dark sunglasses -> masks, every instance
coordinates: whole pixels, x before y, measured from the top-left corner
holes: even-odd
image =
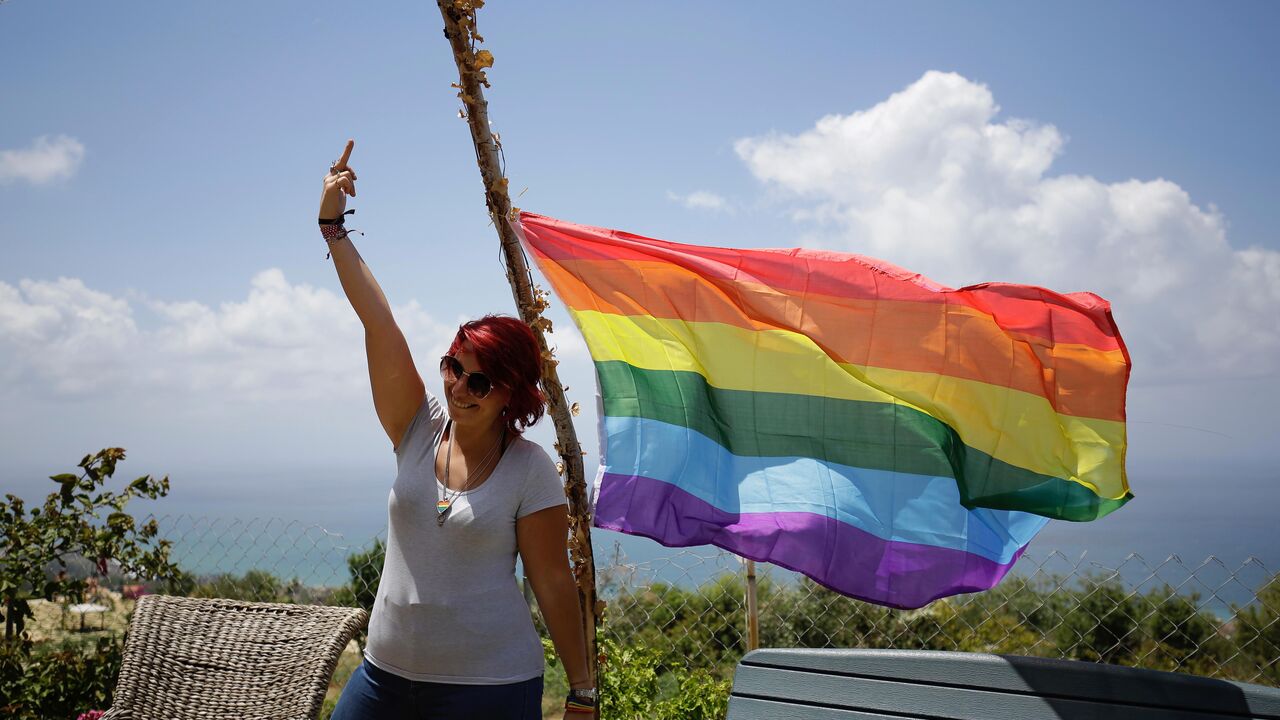
[[[483,399],[493,390],[494,384],[492,380],[482,372],[466,372],[461,364],[454,356],[446,355],[441,357],[440,368],[440,373],[443,380],[452,383],[462,379],[466,379],[466,386],[469,393],[479,399]]]

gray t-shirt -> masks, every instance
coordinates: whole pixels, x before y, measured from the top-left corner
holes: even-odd
[[[515,519],[568,502],[554,464],[542,447],[522,438],[512,441],[490,476],[480,486],[456,497],[443,528],[437,525],[436,503],[444,489],[434,473],[434,461],[447,418],[436,398],[429,393],[396,448],[398,473],[388,501],[389,525],[385,561],[369,628],[365,658],[378,668],[411,680],[461,684],[503,684],[523,681],[544,674],[544,659],[540,641],[514,574],[517,550]]]

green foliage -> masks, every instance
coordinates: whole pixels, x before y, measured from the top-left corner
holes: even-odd
[[[1280,686],[1280,576],[1272,580],[1250,606],[1235,609],[1237,620],[1227,623],[1203,608],[1197,594],[1182,595],[1167,587],[1144,592],[1125,588],[1116,577],[1085,576],[1072,583],[1065,577],[1040,576],[1032,578],[1012,577],[990,591],[947,598],[913,611],[891,610],[838,595],[806,579],[791,585],[759,584],[760,638],[762,647],[816,647],[930,649],[1059,657],[1167,670]],[[657,667],[664,692],[670,691],[672,672],[683,672],[690,658],[714,674],[728,678],[741,653],[745,625],[742,578],[728,575],[694,589],[659,584],[631,592],[624,590],[611,600],[602,635],[621,645],[648,647],[660,653]]]
[[[719,720],[727,715],[728,701],[732,683],[727,680],[722,680],[708,670],[696,669],[681,678],[678,691],[674,696],[659,703],[653,716],[667,720]]]
[[[58,487],[41,506],[28,509],[22,499],[10,494],[0,506],[0,593],[5,619],[5,640],[0,646],[0,716],[18,719],[74,717],[87,710],[108,708],[121,662],[124,640],[113,637],[102,638],[87,647],[73,641],[52,647],[34,644],[25,632],[27,620],[33,616],[30,601],[37,598],[79,597],[87,587],[85,578],[66,572],[71,563],[87,559],[100,575],[106,575],[113,562],[122,573],[146,579],[172,583],[180,574],[169,558],[171,542],[159,538],[155,519],[140,526],[125,508],[133,498],[157,499],[168,494],[169,478],[138,477],[118,492],[104,489],[126,454],[122,448],[109,448],[83,458],[78,465],[81,472],[50,476]]]
[[[1117,579],[1100,579],[1086,576],[1081,582],[1082,588],[1075,601],[1065,612],[1064,619],[1057,632],[1058,644],[1068,658],[1132,666],[1142,641],[1138,620],[1138,606],[1135,593],[1126,592]]]
[[[1236,641],[1243,657],[1251,661],[1248,666],[1264,668],[1259,677],[1247,679],[1280,687],[1280,575],[1276,575],[1260,592],[1256,602],[1245,608],[1237,610],[1238,626]]]
[[[1047,636],[1051,635],[1063,622],[1067,609],[1077,603],[1078,594],[1064,588],[1067,579],[1056,576],[1038,576],[1034,578],[1012,576],[1004,579],[1000,584],[988,591],[959,597],[950,602],[956,606],[967,622],[976,627],[984,621],[1006,618],[1012,619],[1035,639],[1026,647],[1004,643],[999,652],[1016,652],[1022,654],[1035,654],[1032,648],[1045,646]]]
[[[625,601],[610,603],[613,608],[625,608],[619,611],[610,610],[604,633],[619,644],[671,648],[661,661],[662,669],[682,667],[687,657],[702,657],[712,666],[734,665],[746,649],[742,635],[745,585],[741,576],[724,575],[695,589],[689,589],[660,583],[634,594],[627,595]],[[773,594],[772,584],[766,581],[759,584],[758,593],[762,603]]]
[[[160,582],[160,592],[164,594],[183,597],[191,596],[199,582],[195,575],[176,568],[174,574]]]
[[[49,718],[74,718],[81,713],[93,709],[105,709],[111,705],[112,694],[122,661],[124,640],[116,637],[103,637],[86,649],[74,643],[51,649],[41,648],[34,652],[28,652],[15,643],[0,645],[0,716],[17,720],[45,720]]]
[[[381,539],[375,539],[372,547],[365,551],[354,553],[347,558],[349,581],[347,585],[335,591],[326,601],[328,605],[351,607],[359,607],[372,612],[378,589],[385,558],[385,546]],[[361,630],[355,638],[362,652],[367,638],[367,630]]]
[[[247,572],[241,576],[230,574],[219,574],[198,580],[186,595],[190,597],[207,598],[220,598],[259,602],[293,602],[302,586],[296,579],[287,583],[269,572],[255,569]]]
[[[657,651],[642,645],[623,647],[609,638],[600,643],[600,649],[604,658],[599,677],[599,704],[601,720],[645,720],[654,717],[653,709],[659,692],[658,669],[661,663],[661,656]]]
[[[368,550],[350,555],[347,559],[349,578],[348,584],[333,593],[328,604],[352,607],[360,607],[371,612],[375,601],[385,557],[385,546],[381,539],[375,539],[373,546]]]
[[[731,683],[707,669],[676,668],[656,650],[648,646],[634,644],[623,646],[606,637],[600,647],[604,660],[601,667],[599,690],[600,696],[600,716],[602,720],[711,720],[726,716]]]
[[[891,611],[883,607],[855,601],[828,590],[810,579],[804,578],[795,588],[775,589],[771,585],[767,593],[758,593],[763,608],[760,626],[760,638],[762,647],[771,647],[792,645],[802,647],[892,647],[891,636],[884,631],[890,626]]]
[[[167,495],[169,487],[168,477],[157,480],[148,475],[137,478],[118,493],[102,489],[126,454],[122,448],[107,448],[94,455],[86,455],[78,465],[83,474],[66,473],[50,477],[60,488],[48,496],[43,506],[27,511],[23,500],[9,493],[0,507],[0,599],[4,604],[5,642],[26,645],[23,639],[26,620],[33,616],[28,601],[33,598],[53,599],[55,595],[76,596],[84,590],[84,580],[63,574],[50,578],[46,571],[51,565],[65,570],[70,559],[81,556],[95,563],[100,574],[106,575],[110,561],[118,564],[122,572],[150,579],[173,578],[177,570],[169,561],[170,542],[157,538],[158,528],[154,518],[140,527],[124,508],[135,497],[154,499]]]
[[[1155,669],[1176,670],[1198,674],[1212,674],[1222,658],[1229,657],[1230,644],[1219,632],[1219,623],[1216,618],[1198,609],[1199,595],[1194,593],[1188,596],[1179,595],[1171,588],[1166,586],[1143,597],[1140,602],[1150,605],[1150,611],[1146,620],[1143,634],[1151,640],[1151,651],[1142,664]]]
[[[609,637],[602,637],[599,649],[602,657],[599,682],[600,716],[603,720],[718,720],[726,715],[731,683],[710,670],[675,667],[658,650],[636,643],[622,644]],[[550,640],[544,637],[542,641],[545,661],[551,670],[547,677],[548,687],[557,707],[567,688]]]

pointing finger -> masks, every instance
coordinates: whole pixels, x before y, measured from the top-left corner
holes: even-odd
[[[346,144],[343,152],[340,158],[335,165],[340,169],[345,169],[348,162],[354,146],[354,140],[349,139]]]

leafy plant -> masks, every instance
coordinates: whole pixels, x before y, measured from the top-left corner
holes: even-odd
[[[354,553],[347,558],[349,577],[349,583],[336,591],[328,598],[327,604],[339,606],[359,607],[371,612],[376,598],[385,557],[385,546],[381,539],[375,539],[372,547],[365,551]],[[356,640],[362,652],[367,639],[367,630],[362,629],[357,635]]]
[[[600,715],[602,720],[712,720],[726,717],[731,683],[707,669],[688,670],[683,667],[676,668],[657,651],[642,644],[622,645],[607,637],[600,642],[603,659],[599,681]],[[544,642],[544,651],[550,650]]]
[[[138,477],[118,493],[103,489],[126,454],[122,448],[108,448],[80,460],[81,474],[67,473],[50,476],[60,489],[48,496],[43,506],[27,511],[23,500],[9,493],[0,507],[0,595],[4,608],[6,645],[23,641],[26,621],[33,616],[28,600],[37,597],[52,600],[55,595],[76,595],[84,591],[85,581],[63,572],[50,577],[47,570],[52,566],[65,570],[71,558],[82,557],[94,562],[99,573],[106,576],[111,562],[118,564],[120,571],[150,579],[166,579],[176,576],[177,569],[169,560],[170,542],[158,538],[158,528],[154,518],[140,527],[124,508],[135,497],[154,499],[168,494],[169,478]]]
[[[23,500],[9,493],[0,507],[0,600],[4,604],[5,636],[0,648],[0,715],[21,720],[76,716],[86,711],[108,706],[122,659],[123,639],[112,637],[101,638],[86,652],[74,642],[51,648],[34,648],[25,631],[27,620],[33,616],[30,599],[79,596],[87,586],[84,576],[67,572],[70,563],[87,560],[99,575],[106,575],[113,562],[122,573],[169,582],[179,574],[169,559],[170,542],[158,538],[158,528],[154,518],[139,527],[125,507],[135,497],[155,499],[168,494],[168,478],[138,477],[120,491],[108,491],[104,487],[126,455],[122,448],[108,448],[80,460],[81,474],[67,473],[50,477],[60,488],[49,495],[43,505],[28,511]]]
[[[6,643],[0,647],[0,716],[17,720],[46,720],[50,718],[73,718],[86,711],[110,706],[114,687],[122,663],[124,640],[118,637],[102,637],[86,649],[72,642],[55,648],[28,652],[17,643]]]
[[[1078,601],[1066,610],[1063,624],[1057,629],[1058,644],[1070,658],[1113,664],[1134,665],[1143,638],[1138,621],[1137,594],[1124,589],[1117,579],[1086,577],[1081,582],[1081,588]]]
[[[300,584],[296,580],[286,583],[270,572],[255,569],[248,571],[241,576],[225,573],[199,579],[186,595],[190,597],[231,599],[258,602],[291,602]]]
[[[1270,580],[1260,592],[1255,603],[1238,611],[1239,626],[1238,643],[1243,656],[1252,661],[1252,666],[1263,669],[1257,676],[1245,676],[1248,680],[1280,686],[1280,573]]]
[[[328,604],[346,606],[359,607],[371,611],[376,597],[385,556],[385,546],[381,539],[375,539],[373,546],[366,551],[354,553],[346,558],[350,578],[348,585],[333,593]]]
[[[604,657],[599,676],[599,713],[602,720],[647,720],[655,716],[653,712],[659,690],[658,669],[662,656],[656,651],[642,645],[629,647],[620,646],[615,641],[605,638],[600,644],[600,649]]]
[[[666,720],[717,720],[726,716],[728,709],[728,700],[732,683],[718,678],[710,671],[703,669],[695,669],[680,679],[678,692],[674,696],[659,703],[653,715]]]

